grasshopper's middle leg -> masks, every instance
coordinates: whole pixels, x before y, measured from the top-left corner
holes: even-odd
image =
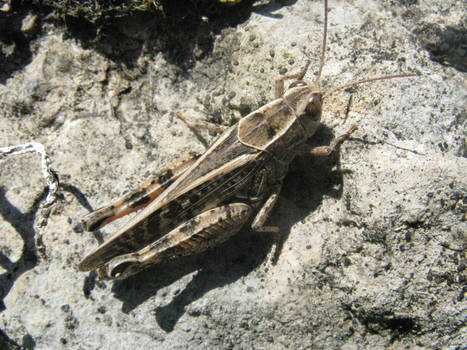
[[[122,279],[137,273],[149,266],[169,259],[199,253],[207,249],[215,246],[225,241],[240,230],[249,220],[252,213],[252,209],[249,205],[242,203],[233,203],[208,210],[183,223],[164,236],[153,243],[136,252],[119,256],[110,261],[108,266],[109,278]]]
[[[251,226],[254,231],[261,232],[268,232],[273,234],[273,238],[276,245],[272,260],[272,262],[274,265],[277,261],[282,250],[283,242],[282,238],[280,234],[280,229],[276,226],[263,226],[269,216],[276,203],[281,189],[279,185],[275,190],[269,197],[265,202],[258,212]]]
[[[253,221],[251,226],[254,231],[261,232],[271,232],[275,234],[279,234],[279,228],[276,226],[263,226],[268,217],[274,207],[279,195],[280,190],[277,190],[268,198],[261,208]]]
[[[176,164],[170,164],[158,174],[150,177],[140,185],[139,189],[122,197],[110,205],[98,209],[84,216],[81,220],[81,224],[86,231],[94,231],[108,224],[109,223],[146,206],[155,199],[169,186],[187,170],[196,160],[200,154],[193,154],[176,160]]]

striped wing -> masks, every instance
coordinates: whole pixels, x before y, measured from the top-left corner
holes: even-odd
[[[140,249],[164,235],[183,222],[206,210],[212,209],[233,196],[262,167],[264,160],[260,151],[244,145],[237,139],[237,124],[229,129],[181,176],[157,198],[124,226],[112,237],[87,256],[79,265],[80,271],[86,271],[98,268],[116,256],[133,252]]]

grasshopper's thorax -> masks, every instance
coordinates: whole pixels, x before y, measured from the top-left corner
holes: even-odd
[[[287,90],[282,97],[271,102],[245,117],[239,122],[238,129],[238,140],[247,146],[271,153],[279,158],[289,158],[291,152],[300,148],[299,146],[304,143],[316,130],[319,124],[321,112],[321,105],[322,95],[318,88],[299,80],[295,85]]]

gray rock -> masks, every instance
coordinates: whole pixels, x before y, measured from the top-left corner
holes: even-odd
[[[41,36],[31,42],[32,61],[0,85],[0,147],[34,141],[44,144],[60,182],[60,197],[50,213],[46,228],[37,228],[38,209],[45,193],[38,157],[34,153],[0,158],[0,229],[0,295],[3,300],[0,327],[14,343],[37,349],[124,349],[131,348],[196,349],[343,349],[460,348],[466,343],[466,193],[467,163],[465,157],[466,79],[460,56],[465,49],[454,34],[465,35],[462,1],[330,1],[327,57],[322,80],[323,91],[358,79],[415,71],[416,78],[387,80],[340,91],[325,97],[322,128],[310,143],[324,145],[356,123],[360,128],[337,155],[327,158],[301,157],[294,163],[270,222],[280,227],[284,240],[276,264],[272,262],[277,249],[272,236],[244,230],[226,244],[202,254],[162,264],[120,282],[99,281],[95,272],[79,273],[76,266],[99,242],[101,235],[82,232],[76,224],[90,210],[111,202],[182,153],[193,151],[203,152],[203,145],[173,113],[180,111],[191,120],[212,120],[228,125],[272,99],[274,82],[282,73],[299,71],[307,57],[313,61],[306,79],[312,80],[319,64],[323,23],[322,2],[301,0],[284,5],[280,2],[258,3],[249,17],[240,23],[214,32],[212,47],[199,47],[189,69],[170,64],[165,56],[146,47],[130,68],[91,48],[84,48],[76,39],[64,35],[64,29],[45,25]],[[35,237],[40,231],[47,260],[35,256]],[[105,239],[117,229],[118,223],[102,230]],[[427,36],[425,28],[436,28],[434,37]],[[200,131],[211,143],[216,136]]]

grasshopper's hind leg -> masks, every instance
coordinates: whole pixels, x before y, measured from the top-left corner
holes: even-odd
[[[214,208],[206,211],[183,223],[161,238],[137,252],[119,256],[110,261],[108,270],[110,278],[122,279],[139,272],[150,265],[152,265],[168,259],[199,253],[207,249],[215,246],[225,241],[240,230],[250,219],[252,213],[252,209],[249,205],[242,203],[233,203],[227,205]]]
[[[163,170],[159,174],[149,177],[146,181],[141,184],[138,190],[129,193],[110,205],[98,209],[84,216],[81,220],[82,227],[87,231],[94,231],[106,225],[111,222],[124,216],[130,213],[145,207],[156,198],[169,186],[178,178],[199,158],[199,154],[193,154],[176,160],[176,163],[170,164]]]

